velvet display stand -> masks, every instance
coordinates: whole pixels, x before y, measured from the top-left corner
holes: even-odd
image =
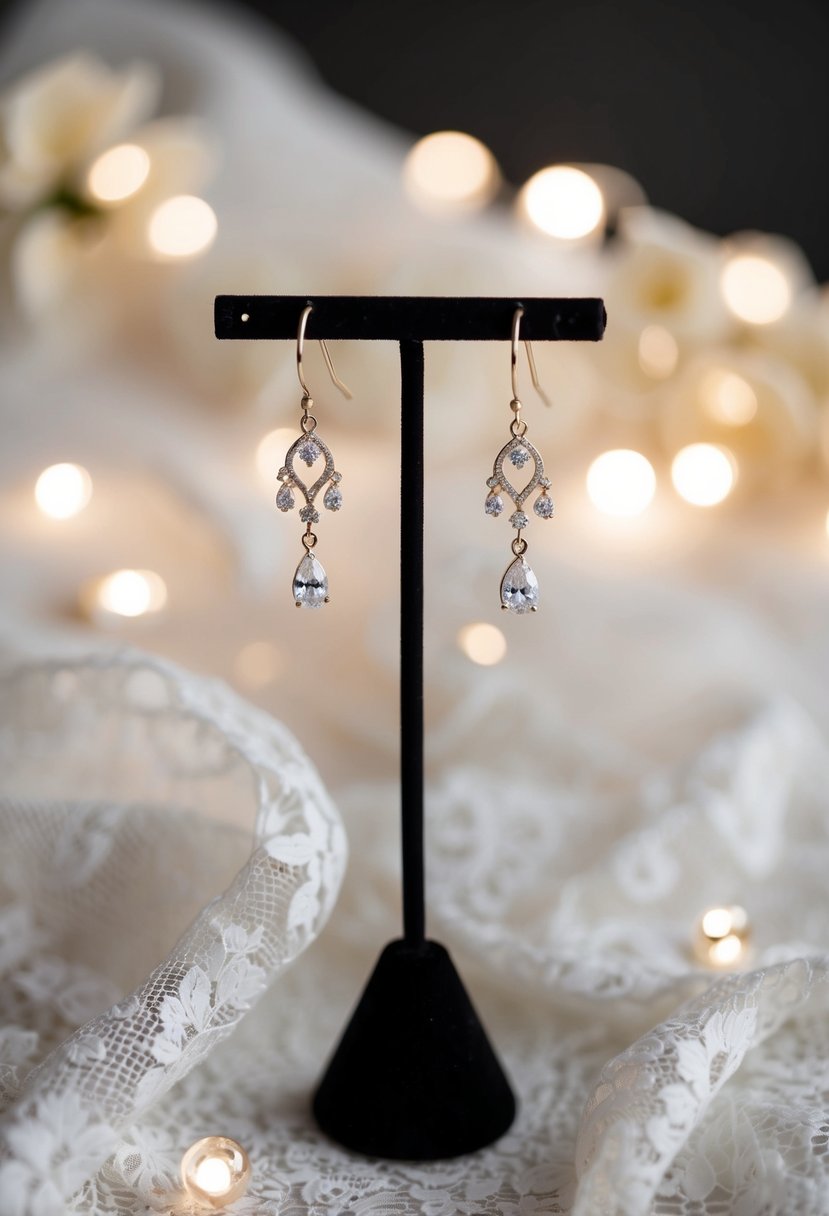
[[[402,388],[401,441],[401,666],[400,675],[403,938],[386,946],[322,1077],[313,1100],[313,1112],[320,1127],[337,1142],[362,1154],[391,1159],[433,1160],[466,1154],[490,1144],[509,1129],[517,1110],[513,1092],[446,949],[425,936],[423,824],[423,429],[424,341],[510,340],[514,311],[522,306],[521,340],[600,340],[607,322],[603,302],[595,299],[266,296],[222,296],[215,301],[215,335],[221,339],[295,340],[301,311],[312,304],[305,339],[392,340],[400,344]]]

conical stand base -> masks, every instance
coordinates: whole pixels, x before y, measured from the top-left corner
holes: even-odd
[[[433,1160],[468,1154],[493,1142],[509,1128],[517,1110],[513,1093],[446,949],[433,941],[416,948],[396,940],[385,947],[315,1094],[312,1111],[320,1127],[335,1141],[362,1154],[392,1159]]]

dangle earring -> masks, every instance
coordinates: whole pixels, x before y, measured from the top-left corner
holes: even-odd
[[[305,553],[298,565],[292,580],[292,594],[297,607],[318,608],[329,602],[327,574],[313,552],[318,539],[312,527],[319,522],[320,515],[314,504],[318,493],[326,486],[322,502],[327,511],[337,512],[342,507],[341,474],[335,470],[334,461],[329,448],[317,433],[317,421],[311,411],[315,406],[303,374],[303,355],[305,331],[313,306],[309,304],[302,312],[298,326],[296,356],[298,378],[303,392],[301,402],[300,435],[288,449],[283,466],[276,475],[282,484],[276,496],[276,506],[284,513],[295,507],[295,491],[303,496],[305,503],[298,515],[307,528],[301,538]],[[320,346],[332,381],[348,400],[352,398],[351,392],[336,374],[326,343],[321,340]],[[312,474],[306,474],[309,484],[296,472],[295,461],[301,460],[310,470],[317,461],[324,461],[316,480],[311,481]]]
[[[521,614],[538,611],[539,591],[537,577],[526,559],[528,545],[522,534],[530,520],[522,507],[537,489],[541,491],[533,505],[534,514],[547,521],[554,516],[554,504],[549,492],[550,481],[544,476],[543,461],[537,449],[527,438],[527,423],[521,419],[522,404],[518,396],[517,369],[520,323],[525,309],[518,307],[513,315],[511,346],[512,419],[510,425],[510,438],[495,458],[492,476],[486,480],[489,491],[485,501],[485,513],[496,518],[504,511],[503,495],[507,495],[516,507],[509,520],[517,534],[511,545],[514,558],[503,576],[500,586],[501,610]],[[517,490],[504,470],[505,460],[518,472],[532,460],[534,470],[523,488]],[[550,404],[540,386],[531,345],[524,341],[533,385],[546,406]]]

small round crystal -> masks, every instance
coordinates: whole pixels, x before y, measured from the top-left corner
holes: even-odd
[[[534,504],[534,511],[537,516],[543,519],[549,519],[553,517],[554,513],[554,504],[552,499],[548,495],[544,494],[537,498]]]
[[[511,525],[516,529],[522,529],[526,528],[529,522],[528,517],[522,510],[516,510],[510,518]]]
[[[501,514],[504,508],[503,500],[501,496],[494,493],[490,493],[485,500],[485,510],[486,514],[495,517]]]
[[[524,448],[516,447],[510,453],[509,458],[513,466],[519,469],[523,468],[530,458],[529,454]]]
[[[320,518],[318,511],[310,504],[303,507],[299,513],[301,521],[307,524],[316,524]]]
[[[309,467],[316,461],[320,453],[317,445],[311,440],[306,440],[298,449],[297,454],[302,461]]]

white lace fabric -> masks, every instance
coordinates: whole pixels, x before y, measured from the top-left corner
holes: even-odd
[[[6,1216],[194,1211],[176,1176],[183,1148],[210,1131],[235,1135],[252,1153],[254,1183],[232,1212],[428,1216],[572,1212],[574,1216],[829,1211],[827,1179],[829,1040],[826,1024],[829,959],[814,952],[825,914],[817,899],[827,846],[817,832],[829,757],[801,711],[787,701],[770,707],[703,752],[691,770],[643,783],[632,780],[630,759],[611,749],[602,761],[559,722],[547,772],[532,778],[507,761],[498,781],[450,764],[429,792],[430,894],[436,934],[451,945],[521,1098],[517,1124],[497,1145],[461,1161],[411,1165],[359,1159],[326,1141],[309,1118],[309,1095],[394,915],[394,785],[356,786],[343,800],[356,861],[329,931],[298,967],[281,972],[319,932],[337,892],[345,858],[343,829],[312,768],[285,730],[223,688],[154,659],[31,662],[4,679],[0,741],[3,762],[0,1032],[0,1211]],[[753,969],[714,981],[690,967],[687,943],[691,909],[735,875],[735,852],[743,872],[739,894],[754,909],[759,930]],[[791,911],[767,877],[791,869],[808,885],[807,850],[815,883],[813,920]],[[618,838],[597,862],[577,826],[588,802]],[[443,726],[487,743],[462,699]],[[753,847],[729,851],[735,824],[742,822]],[[774,781],[757,756],[774,756]]]
[[[123,660],[35,666],[10,675],[3,681],[0,738],[4,776],[0,966],[3,972],[2,1088],[6,1107],[0,1129],[0,1201],[9,1212],[58,1213],[116,1147],[119,1134],[226,1037],[273,979],[319,933],[337,894],[346,855],[342,826],[315,773],[286,730],[209,681],[181,683],[162,662]],[[210,818],[224,806],[250,811],[249,835]]]

